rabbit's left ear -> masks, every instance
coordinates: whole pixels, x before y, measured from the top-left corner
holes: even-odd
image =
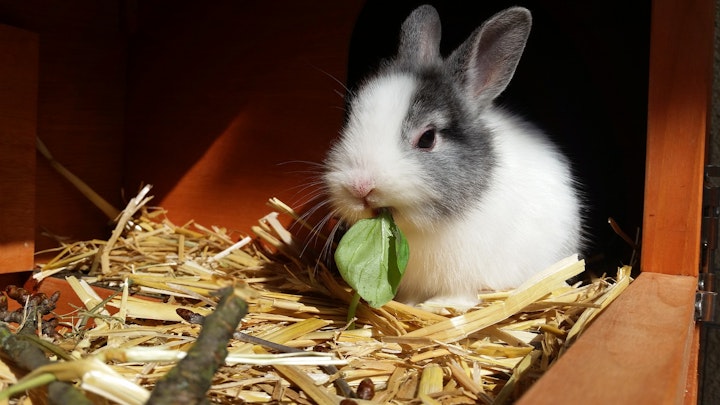
[[[532,23],[531,13],[526,9],[521,7],[513,7],[500,12],[483,23],[448,59],[450,71],[460,76],[459,79],[468,96],[479,104],[484,105],[491,102],[504,91],[512,78],[525,47],[530,31]]]
[[[412,12],[405,20],[401,27],[400,42],[398,53],[399,59],[417,66],[424,66],[440,63],[440,53],[441,25],[439,15],[433,6],[423,5]]]

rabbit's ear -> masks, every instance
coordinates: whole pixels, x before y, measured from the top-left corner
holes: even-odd
[[[457,49],[453,53],[448,60],[450,72],[460,76],[459,79],[468,96],[479,104],[484,105],[489,103],[504,91],[512,78],[523,51],[529,35],[532,22],[531,15],[527,9],[520,7],[514,7],[505,10],[495,15],[485,22]]]
[[[399,59],[417,66],[425,66],[440,63],[440,54],[439,50],[441,34],[441,25],[439,15],[433,6],[425,5],[414,10],[406,19],[401,27],[400,42],[398,53]]]

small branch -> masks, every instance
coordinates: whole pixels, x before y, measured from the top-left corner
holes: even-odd
[[[35,346],[31,341],[23,339],[19,336],[13,334],[5,323],[0,323],[0,346],[5,354],[12,359],[14,363],[24,370],[32,370],[44,365],[51,363],[42,350]],[[67,404],[90,405],[93,403],[87,399],[80,390],[76,389],[73,384],[57,381],[53,381],[48,384],[48,398],[50,404]],[[6,395],[11,395],[13,392],[3,392],[0,395],[0,399]],[[44,383],[50,382],[46,379]]]
[[[194,345],[188,352],[186,357],[182,360],[161,380],[157,383],[147,404],[159,405],[172,404],[209,404],[206,394],[211,385],[213,377],[218,368],[223,365],[227,354],[227,344],[238,325],[247,312],[247,304],[232,287],[221,290],[223,295],[215,311],[204,319],[203,328]]]

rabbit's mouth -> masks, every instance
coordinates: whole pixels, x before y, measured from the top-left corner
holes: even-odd
[[[365,195],[359,198],[364,208],[364,209],[372,211],[373,216],[377,216],[381,210],[386,209],[382,206],[381,199],[377,194],[374,189],[371,190]]]
[[[362,198],[362,203],[365,209],[370,211],[373,217],[377,217],[384,211],[392,213],[393,208],[384,204],[383,198],[376,193],[375,190],[371,190],[366,196]]]
[[[377,217],[380,216],[383,211],[393,212],[392,211],[389,207],[382,207],[380,208],[374,208],[372,209],[372,213],[373,217]]]
[[[365,202],[365,206],[366,210],[370,213],[370,217],[375,218],[381,215],[382,212],[385,211],[391,212],[391,209],[388,207],[378,207],[370,203]]]

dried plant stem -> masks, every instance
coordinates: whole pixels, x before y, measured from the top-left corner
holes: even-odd
[[[145,198],[151,187],[150,185],[146,185],[137,196],[132,199],[131,200],[126,208],[122,213],[110,238],[106,244],[102,246],[100,255],[101,271],[104,275],[110,273],[110,263],[109,256],[112,249],[130,220],[140,208],[148,202],[152,197]],[[96,267],[94,263],[92,272]]]
[[[334,396],[314,384],[316,383],[296,366],[276,365],[273,367],[281,374],[300,388],[312,399],[319,405],[337,405],[340,401]]]
[[[306,351],[299,349],[279,344],[242,333],[236,332],[233,336],[239,340],[250,343],[264,346],[271,349],[286,353],[302,353]],[[352,398],[356,396],[349,386],[345,379],[341,378],[337,378],[334,382],[344,397]],[[338,374],[339,370],[333,365],[320,366],[323,370],[323,371],[332,376]]]
[[[36,145],[37,149],[48,161],[53,168],[71,183],[86,197],[102,211],[107,216],[109,220],[113,220],[116,218],[120,211],[104,199],[83,181],[71,172],[56,160],[42,141],[38,138],[36,138]]]

